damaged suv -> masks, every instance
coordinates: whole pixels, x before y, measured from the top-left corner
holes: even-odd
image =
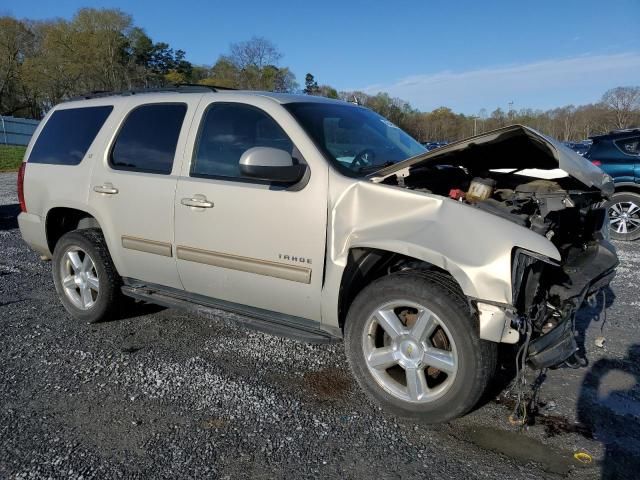
[[[388,120],[361,106],[317,97],[223,90],[201,87],[178,87],[164,91],[101,95],[60,104],[49,113],[32,139],[19,175],[20,229],[29,246],[52,261],[53,279],[62,304],[72,316],[91,323],[113,316],[127,304],[123,296],[171,307],[225,310],[241,314],[239,321],[253,328],[316,343],[344,339],[346,356],[357,381],[368,396],[395,414],[428,422],[444,421],[464,414],[476,404],[494,375],[498,343],[517,344],[533,368],[553,367],[569,358],[576,348],[573,330],[574,317],[583,300],[609,284],[619,260],[608,239],[608,218],[604,204],[614,188],[610,178],[590,162],[527,127],[513,126],[452,144],[430,152]]]

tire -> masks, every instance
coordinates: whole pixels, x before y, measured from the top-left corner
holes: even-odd
[[[103,236],[99,229],[82,229],[69,232],[62,236],[55,246],[52,262],[53,279],[57,293],[65,309],[76,319],[89,323],[94,323],[113,318],[123,298],[121,291],[122,281],[113,263]],[[80,262],[81,266],[75,265],[72,259],[76,259],[75,264]],[[85,260],[87,255],[92,264]]]
[[[389,275],[373,282],[362,290],[351,305],[345,324],[345,343],[346,355],[355,378],[368,397],[396,416],[426,423],[445,422],[463,415],[475,406],[485,391],[496,369],[497,344],[479,339],[478,315],[472,313],[464,296],[455,282],[442,275],[416,271],[409,271]],[[400,319],[402,332],[394,340],[382,324],[393,323]],[[443,370],[439,370],[431,365],[442,365]],[[433,351],[433,346],[437,355],[427,358]],[[427,326],[422,334],[419,325]],[[405,365],[392,365],[395,360]],[[444,368],[449,369],[451,373],[445,373]],[[410,384],[419,386],[410,389]],[[375,368],[371,365],[380,362]]]
[[[618,192],[613,194],[611,200],[607,202],[607,206],[611,222],[610,227],[610,237],[616,240],[629,241],[640,239],[640,194],[631,192]]]

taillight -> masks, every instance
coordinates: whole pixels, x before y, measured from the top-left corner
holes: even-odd
[[[20,207],[22,212],[26,212],[26,205],[24,195],[24,181],[25,171],[27,163],[23,162],[20,167],[18,173],[17,186],[17,190]]]
[[[598,160],[591,160],[592,164],[594,164],[596,166],[600,167],[602,164],[602,162]]]

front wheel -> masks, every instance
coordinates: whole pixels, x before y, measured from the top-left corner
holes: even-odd
[[[477,318],[472,314],[461,292],[453,291],[450,285],[445,285],[423,274],[402,272],[384,277],[367,286],[354,300],[345,323],[345,348],[351,368],[359,384],[369,397],[395,415],[419,420],[426,423],[444,422],[462,415],[470,410],[479,401],[495,371],[497,344],[479,340]]]
[[[640,194],[629,192],[617,192],[611,198],[607,205],[610,221],[610,234],[613,239],[631,241],[640,238]]]

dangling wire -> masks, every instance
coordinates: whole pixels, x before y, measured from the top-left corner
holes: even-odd
[[[528,403],[528,411],[535,415],[538,411],[539,397],[542,385],[546,379],[547,369],[545,368],[540,370],[538,376],[534,382],[532,386],[532,394],[530,399]]]
[[[524,393],[527,384],[526,377],[526,362],[529,344],[532,332],[532,326],[531,321],[527,318],[526,325],[526,333],[525,340],[519,349],[516,355],[516,377],[513,386],[517,391],[517,399],[512,413],[509,417],[509,421],[513,424],[523,427],[526,423],[527,417],[527,404],[523,401]]]
[[[602,309],[599,315],[603,315],[603,320],[601,326],[601,333],[603,333],[606,321],[607,321],[607,289],[603,289],[602,291],[603,295],[603,302]]]

